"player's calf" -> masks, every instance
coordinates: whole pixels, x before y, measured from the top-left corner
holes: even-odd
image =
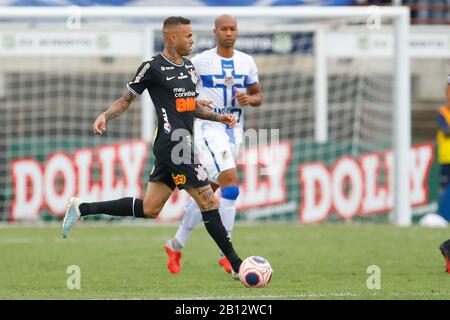
[[[230,262],[233,269],[237,272],[242,261],[234,250],[228,233],[222,223],[218,209],[218,201],[215,197],[210,185],[207,186],[193,189],[186,189],[191,196],[192,196],[199,206],[201,210],[203,221],[207,231]]]
[[[240,264],[242,263],[242,261],[234,250],[229,235],[222,224],[221,219],[219,213],[217,209],[205,212],[202,212],[202,217],[207,231],[214,240],[223,253],[229,261],[232,267],[232,269],[238,272]]]
[[[239,195],[239,189],[237,185],[229,185],[222,188],[221,193],[221,197],[219,205],[219,210],[222,222],[231,240],[231,238],[236,212],[236,201]],[[223,257],[222,252],[218,262],[224,269],[227,273],[231,273],[231,267],[230,263],[226,257]]]
[[[115,216],[133,216],[137,218],[145,218],[143,207],[143,200],[130,197],[127,197],[116,200],[99,202],[83,203],[79,204],[79,208],[81,216],[84,216],[100,214],[105,214]]]

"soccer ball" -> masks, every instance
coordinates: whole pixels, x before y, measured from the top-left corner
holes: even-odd
[[[266,287],[271,279],[273,270],[269,262],[265,258],[258,256],[251,256],[243,260],[239,270],[239,279],[243,282],[246,287],[250,287],[254,288],[261,287]]]

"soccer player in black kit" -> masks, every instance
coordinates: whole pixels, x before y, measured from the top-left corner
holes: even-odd
[[[204,169],[195,156],[191,145],[194,117],[223,123],[233,127],[236,123],[235,115],[227,114],[219,115],[206,109],[207,102],[197,101],[195,66],[187,59],[182,57],[191,54],[193,41],[190,21],[182,17],[169,17],[163,23],[164,50],[140,66],[133,80],[127,84],[127,91],[122,97],[112,103],[110,108],[98,116],[93,126],[94,133],[101,134],[105,132],[107,122],[117,117],[127,110],[136,96],[148,91],[155,107],[158,119],[158,126],[153,148],[155,163],[150,176],[146,193],[143,200],[130,197],[111,201],[87,203],[73,196],[69,201],[62,227],[63,238],[67,237],[69,231],[81,216],[104,214],[116,216],[133,216],[137,218],[156,218],[175,188],[185,189],[200,207],[204,223],[208,232],[231,263],[234,277],[237,275],[241,260],[234,250],[230,239],[221,221],[218,209],[218,202],[210,186]]]

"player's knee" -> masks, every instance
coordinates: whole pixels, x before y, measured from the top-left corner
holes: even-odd
[[[143,206],[144,215],[145,217],[153,219],[157,217],[158,216],[162,209],[162,207],[157,207],[153,206],[150,204],[146,204],[144,200],[144,208]]]
[[[226,170],[220,173],[217,179],[221,188],[225,188],[226,186],[237,185],[238,183],[238,176],[237,172],[235,168],[231,168],[233,169]]]
[[[144,208],[144,216],[148,218],[154,219],[155,218],[159,215],[160,211],[160,210],[151,209],[149,210],[145,210]]]
[[[224,198],[230,200],[235,200],[238,198],[239,194],[239,187],[236,185],[230,185],[228,186],[223,188],[221,191],[222,198]]]

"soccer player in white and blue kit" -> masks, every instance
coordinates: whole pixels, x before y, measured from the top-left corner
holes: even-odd
[[[196,152],[208,174],[208,178],[213,189],[221,188],[221,198],[219,204],[219,210],[222,221],[230,237],[233,229],[236,211],[236,203],[239,193],[236,163],[240,145],[243,139],[243,107],[250,106],[257,107],[261,105],[262,99],[262,91],[259,83],[257,67],[252,57],[234,48],[238,33],[236,19],[228,15],[223,15],[216,18],[214,30],[217,46],[194,56],[191,60],[196,69],[199,80],[197,87],[199,94],[198,99],[208,104],[213,111],[219,114],[235,114],[237,118],[237,124],[235,128],[205,120],[196,120],[194,128],[194,136]],[[200,221],[201,217],[200,209],[193,199],[190,199],[185,207],[183,219],[174,238],[166,241],[165,250],[169,257],[168,268],[171,273],[176,274],[181,271],[180,266],[181,252],[186,243],[191,232]],[[219,262],[229,274],[231,271],[231,266],[227,258],[221,253],[219,257]]]

